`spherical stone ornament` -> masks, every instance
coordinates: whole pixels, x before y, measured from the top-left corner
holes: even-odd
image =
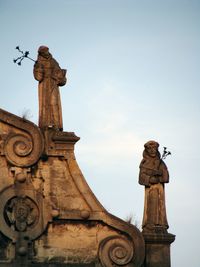
[[[25,256],[27,254],[27,250],[26,247],[22,246],[20,248],[19,246],[18,253],[20,256]]]
[[[19,172],[16,176],[16,180],[21,183],[25,182],[26,180],[26,174],[22,172],[20,174]]]
[[[60,211],[55,209],[51,211],[51,214],[53,218],[57,218],[58,217],[60,213],[58,212]]]
[[[81,213],[81,217],[84,219],[88,219],[90,216],[90,212],[87,210],[82,210]]]

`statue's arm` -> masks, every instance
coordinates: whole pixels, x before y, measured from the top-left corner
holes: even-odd
[[[149,185],[154,184],[161,182],[162,182],[162,176],[163,174],[161,170],[156,170],[148,168],[141,166],[140,167],[139,180],[139,184],[147,186],[151,186]]]
[[[67,81],[66,76],[66,70],[64,69],[56,68],[53,73],[52,77],[55,81],[56,80],[58,86],[63,86],[65,85]]]
[[[63,86],[65,85],[67,81],[66,76],[66,72],[68,72],[64,69],[61,69],[57,61],[53,58],[52,59],[53,70],[52,73],[52,77],[56,82],[58,86]]]
[[[150,180],[151,176],[147,173],[145,168],[141,167],[140,166],[139,180],[139,184],[147,186],[150,186]]]
[[[61,69],[60,75],[58,81],[58,85],[60,86],[64,86],[65,85],[67,81],[66,74],[66,70],[65,69]]]
[[[41,82],[43,80],[44,76],[44,68],[38,61],[34,64],[34,68],[33,71],[34,77],[37,81]]]
[[[165,163],[161,160],[160,169],[160,170],[162,173],[162,174],[160,178],[160,182],[163,183],[168,183],[169,181],[169,174],[168,169]]]

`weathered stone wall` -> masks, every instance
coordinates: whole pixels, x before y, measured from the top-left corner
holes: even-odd
[[[74,153],[74,145],[79,139],[74,133],[70,133],[51,128],[42,131],[33,123],[2,110],[0,110],[0,198],[0,266],[80,266],[111,267],[116,266],[137,267],[142,266],[144,259],[144,238],[137,228],[108,213],[98,201],[87,184],[76,161]]]

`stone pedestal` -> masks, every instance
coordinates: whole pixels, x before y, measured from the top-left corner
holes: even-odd
[[[170,257],[170,247],[171,243],[175,241],[175,235],[174,235],[167,233],[143,233],[143,234],[145,241],[145,250],[146,248],[145,256],[145,260],[144,267],[169,267],[171,266]]]

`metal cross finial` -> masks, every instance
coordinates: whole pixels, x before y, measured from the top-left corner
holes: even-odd
[[[164,160],[164,158],[165,160],[167,156],[172,154],[171,153],[170,151],[167,151],[167,147],[164,147],[163,153],[161,158]]]
[[[23,61],[24,58],[27,58],[35,62],[36,62],[36,61],[28,56],[29,55],[29,51],[22,52],[24,51],[20,50],[19,46],[16,46],[16,49],[23,55],[15,59],[13,59],[13,62],[18,64],[20,66],[22,61]]]

